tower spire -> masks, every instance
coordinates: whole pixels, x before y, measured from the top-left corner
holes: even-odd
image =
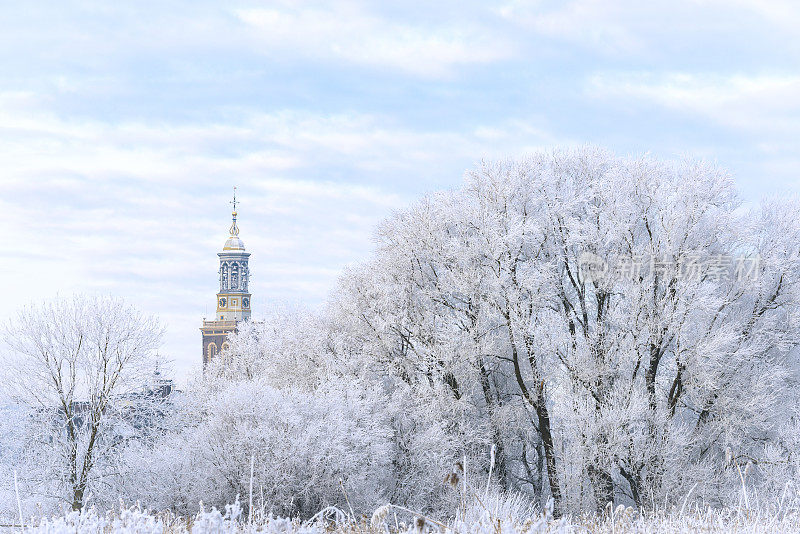
[[[237,209],[239,202],[236,197],[237,190],[234,186],[232,205],[232,223],[230,229],[230,235],[224,244],[222,252],[218,253],[219,259],[219,288],[215,319],[211,321],[204,320],[201,328],[203,344],[203,359],[204,365],[229,347],[228,335],[237,330],[239,324],[251,318],[251,295],[248,287],[250,276],[248,264],[250,253],[246,252],[244,244],[239,237],[239,229],[237,225]]]
[[[233,205],[232,218],[232,224],[230,228],[230,236],[239,236],[239,230],[236,221],[237,213],[236,208],[237,204],[236,195],[236,189],[235,185],[234,188],[233,199],[231,203]]]

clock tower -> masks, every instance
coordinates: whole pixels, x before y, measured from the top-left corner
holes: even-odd
[[[218,253],[220,263],[219,270],[219,291],[217,295],[217,304],[215,320],[210,321],[204,320],[201,328],[202,336],[203,364],[208,364],[215,356],[228,347],[227,337],[230,333],[235,331],[239,322],[249,320],[251,313],[251,295],[248,288],[250,274],[248,264],[250,253],[246,252],[243,241],[239,237],[239,229],[237,225],[236,197],[234,188],[232,223],[229,231],[230,235],[224,245],[222,252]]]

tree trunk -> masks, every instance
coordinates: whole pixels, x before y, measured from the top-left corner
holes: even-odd
[[[614,490],[613,479],[610,473],[605,469],[596,465],[589,465],[587,471],[592,483],[595,496],[597,513],[603,513],[608,503],[614,503]]]
[[[492,440],[495,447],[495,471],[497,478],[505,484],[507,475],[506,458],[505,451],[499,429],[494,419],[494,415],[496,402],[492,394],[489,379],[489,374],[482,360],[479,357],[479,365],[480,381],[486,403],[490,426],[492,430]]]
[[[75,511],[79,511],[83,508],[84,494],[85,491],[83,487],[79,486],[73,487],[73,496],[72,509]]]
[[[637,508],[641,509],[642,505],[640,489],[640,482],[638,477],[633,474],[628,472],[622,465],[619,466],[620,474],[628,481],[632,497]]]
[[[551,431],[550,420],[543,393],[543,381],[540,385],[538,398],[535,406],[538,420],[539,430],[544,448],[547,468],[550,491],[554,501],[554,505],[553,512],[555,517],[560,517],[562,506],[562,497],[558,478],[554,443]]]
[[[523,378],[519,361],[519,352],[516,345],[510,319],[510,314],[506,314],[507,328],[511,347],[515,378],[523,396],[534,409],[536,413],[539,433],[542,439],[545,454],[550,492],[554,502],[553,512],[555,517],[560,517],[562,508],[562,498],[557,470],[557,462],[551,428],[549,413],[544,395],[544,383],[542,379],[537,388],[536,398],[532,395]],[[531,369],[539,376],[535,367]],[[533,359],[529,358],[533,365]]]
[[[655,382],[661,355],[661,350],[659,346],[654,343],[650,345],[649,355],[650,356],[647,368],[645,372],[645,383],[651,410],[655,412],[657,406],[655,386]]]

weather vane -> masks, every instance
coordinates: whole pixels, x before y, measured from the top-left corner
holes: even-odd
[[[237,202],[236,197],[236,186],[234,186],[234,188],[233,201],[231,202],[233,206],[233,210],[235,213],[236,209]]]

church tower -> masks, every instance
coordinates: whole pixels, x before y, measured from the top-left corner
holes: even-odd
[[[215,356],[228,347],[227,337],[230,333],[235,331],[239,322],[249,320],[251,313],[250,303],[251,295],[248,288],[249,278],[249,269],[248,264],[250,253],[246,252],[243,241],[239,237],[239,229],[237,225],[236,197],[234,188],[232,219],[229,236],[224,245],[222,252],[218,253],[220,263],[219,272],[220,287],[217,296],[217,304],[215,320],[209,321],[204,320],[201,328],[202,336],[203,364],[208,364]]]

